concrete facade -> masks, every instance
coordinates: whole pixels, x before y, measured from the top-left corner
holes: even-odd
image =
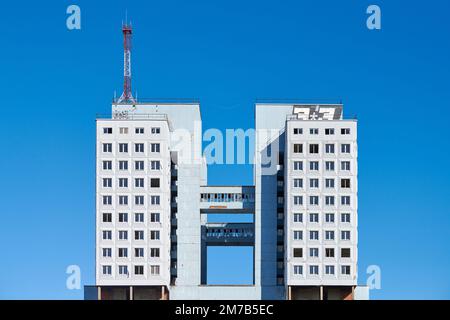
[[[97,119],[96,237],[96,286],[86,288],[86,298],[109,299],[273,299],[351,299],[368,297],[365,288],[357,287],[357,142],[356,121],[343,119],[341,105],[256,104],[255,116],[254,186],[208,186],[206,162],[202,154],[202,124],[199,103],[187,103],[113,103],[111,117]],[[206,274],[207,246],[230,246],[249,245],[254,247],[254,278],[252,286],[224,286],[208,285]],[[253,223],[208,223],[207,215],[216,213],[239,214],[253,214]],[[311,160],[320,162],[318,172],[293,170],[294,162],[303,161],[304,169]],[[339,161],[350,161],[350,172],[338,170]],[[305,200],[312,196],[319,197],[317,205],[309,206]],[[325,163],[335,161],[334,170],[321,170]],[[334,188],[325,188],[325,179],[334,179]],[[307,255],[309,248],[318,248],[318,256]],[[351,215],[349,222],[340,222],[342,213]],[[318,266],[318,274],[309,273],[309,266]],[[307,239],[311,231],[317,232],[318,239]],[[350,129],[345,137],[339,133],[341,129]],[[330,144],[334,144],[334,153],[327,153]],[[309,135],[310,129],[318,130],[318,134]],[[319,179],[311,182],[315,188],[309,188],[309,179]],[[342,144],[348,152],[339,153]],[[309,214],[314,214],[313,222],[309,223]],[[297,221],[299,213],[303,214],[302,222]],[[313,155],[306,152],[311,144]],[[345,259],[339,253],[345,248]],[[303,153],[297,152],[301,143]],[[303,198],[302,204],[297,203],[299,197]],[[128,236],[123,240],[125,230]],[[329,129],[335,130],[331,136]]]

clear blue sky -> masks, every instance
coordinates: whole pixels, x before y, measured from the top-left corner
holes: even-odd
[[[359,115],[359,280],[365,283],[367,265],[377,264],[382,268],[382,290],[370,292],[374,299],[413,298],[450,298],[450,256],[449,147],[450,87],[449,1],[432,0],[425,2],[393,0],[239,1],[97,1],[68,1],[10,1],[2,3],[1,51],[1,149],[0,298],[81,299],[84,292],[67,290],[65,268],[72,263],[82,267],[82,284],[94,284],[94,183],[95,113],[108,113],[114,89],[120,93],[122,82],[122,49],[121,24],[126,7],[134,25],[133,85],[141,97],[193,97],[201,99],[204,128],[249,128],[254,126],[254,98],[342,98],[346,116]],[[209,182],[213,184],[252,184],[252,168],[242,166],[214,166],[209,168]],[[227,265],[229,252],[222,256],[215,251],[211,255],[222,259],[213,263],[212,279],[226,282],[231,277],[243,281],[248,278],[248,266]],[[365,26],[367,6],[375,2],[382,8],[382,31],[369,31]],[[77,3],[82,9],[82,30],[68,31],[65,24],[67,5]],[[249,252],[244,249],[234,253],[244,261]]]

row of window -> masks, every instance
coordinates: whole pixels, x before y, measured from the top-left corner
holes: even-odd
[[[129,179],[127,178],[118,178],[117,180],[117,184],[119,188],[128,188],[129,186]],[[149,181],[150,188],[160,188],[160,178],[150,178]],[[112,188],[113,178],[102,178],[102,184],[103,188]],[[144,188],[144,186],[145,178],[134,178],[134,187],[139,188]]]
[[[343,171],[350,171],[351,166],[351,162],[349,161],[340,161],[340,170]],[[303,161],[293,161],[293,170],[296,171],[302,171],[304,170]],[[309,165],[309,170],[312,171],[319,171],[319,161],[308,161]],[[336,162],[334,161],[325,161],[325,170],[328,171],[335,171],[335,166]]]
[[[128,223],[129,221],[129,214],[127,213],[118,213],[117,216],[117,221],[121,223]],[[157,223],[161,222],[161,217],[159,212],[154,212],[150,213],[150,222],[153,223]],[[137,212],[139,213],[134,213],[134,222],[139,223],[144,223],[145,221],[145,214],[141,212]],[[102,222],[105,223],[112,223],[113,219],[113,214],[111,213],[103,213],[102,216]]]
[[[329,241],[334,241],[335,239],[335,231],[333,230],[327,230],[323,231],[324,240]],[[303,236],[303,231],[301,230],[294,230],[293,233],[293,240],[300,241],[304,239]],[[309,240],[318,241],[319,239],[319,231],[315,230],[311,230],[310,232],[309,230]],[[345,230],[340,232],[340,240],[350,240],[351,235],[350,231]]]
[[[340,181],[340,188],[348,189],[351,188],[351,180],[348,178],[341,178]],[[309,188],[316,189],[320,188],[319,187],[319,179],[317,178],[310,178],[309,181]],[[326,189],[327,188],[335,188],[335,179],[333,178],[325,178],[324,180]],[[293,181],[293,187],[296,188],[303,188],[304,186],[303,179],[301,178],[294,178]]]
[[[117,257],[122,258],[128,258],[129,256],[129,251],[127,247],[119,247],[121,248],[117,248]],[[150,248],[149,253],[150,258],[159,258],[161,252],[160,248]],[[145,249],[141,247],[137,248],[134,248],[134,254],[133,256],[137,258],[143,258],[145,253]],[[107,258],[112,258],[112,248],[102,248],[102,257]]]
[[[121,153],[128,153],[129,151],[129,144],[127,143],[118,143],[118,152]],[[113,144],[111,143],[103,143],[102,146],[102,152],[105,153],[112,153],[113,148]],[[144,153],[145,148],[144,143],[134,143],[134,152],[137,153]],[[161,147],[160,143],[150,143],[150,152],[153,153],[160,153]]]
[[[335,135],[335,128],[325,128],[324,131],[325,135]],[[302,135],[303,133],[303,128],[293,128],[293,134],[296,135]],[[309,130],[309,134],[312,135],[319,135],[319,128],[310,128]],[[341,128],[340,130],[340,134],[343,135],[350,135],[350,128]]]
[[[118,271],[119,275],[123,275],[130,276],[129,272],[128,267],[127,265],[119,265],[118,267]],[[150,275],[160,275],[160,266],[158,265],[150,265]],[[102,271],[103,275],[112,275],[112,266],[110,265],[103,265],[102,267]],[[135,265],[134,268],[134,274],[137,275],[144,275],[144,266],[142,265]]]
[[[325,248],[324,253],[324,258],[335,258],[336,256],[336,252],[335,248]],[[340,251],[340,257],[343,258],[351,258],[351,249],[349,248],[341,248]],[[303,248],[293,248],[293,257],[296,258],[302,258],[304,257],[303,252]],[[309,248],[309,257],[312,258],[319,258],[319,248],[313,247],[315,248]]]
[[[327,275],[335,275],[335,266],[333,265],[325,265],[324,268],[324,274]],[[303,265],[294,265],[293,267],[293,271],[294,275],[304,275]],[[317,265],[309,265],[309,275],[319,275],[319,266]],[[341,275],[350,275],[351,273],[351,266],[347,265],[342,265],[341,268]]]
[[[151,134],[160,134],[161,132],[161,128],[159,127],[151,127],[150,130]],[[113,134],[113,128],[111,127],[104,127],[103,129],[103,133],[106,134]],[[119,133],[122,134],[129,134],[129,128],[127,127],[120,127],[119,129]],[[145,132],[145,128],[143,127],[136,127],[135,130],[135,134],[144,134]]]
[[[118,197],[117,195],[118,205],[128,205],[129,203],[129,196],[127,195],[119,195]],[[157,195],[151,195],[149,196],[150,200],[150,204],[153,205],[160,205],[161,200],[161,196]],[[135,196],[134,197],[134,204],[137,205],[144,205],[145,203],[145,197],[147,196],[141,195],[137,195]],[[113,196],[111,195],[106,195],[102,196],[102,204],[105,205],[112,205],[113,201]]]
[[[151,240],[160,240],[161,231],[159,230],[149,230],[150,241]],[[128,240],[129,238],[129,234],[128,230],[120,230],[117,232],[118,240]],[[135,230],[134,233],[134,240],[144,240],[145,238],[145,230]],[[102,239],[105,240],[112,240],[112,230],[103,230],[102,233]]]
[[[325,213],[324,216],[324,222],[327,223],[334,223],[335,221],[335,213]],[[340,214],[341,220],[340,218],[341,223],[350,223],[351,221],[351,214],[349,213],[342,213]],[[293,219],[294,223],[302,223],[304,222],[303,217],[303,213],[294,213],[293,215]],[[319,213],[310,213],[309,216],[309,222],[312,223],[319,223]]]
[[[129,161],[125,160],[119,160],[118,163],[118,170],[125,171],[129,170]],[[145,167],[145,163],[144,160],[136,160],[138,161],[134,161],[134,169],[137,171],[143,171]],[[158,160],[151,160],[150,163],[150,170],[160,170],[161,168],[161,162]],[[102,161],[102,169],[105,170],[112,170],[113,165],[113,161],[111,160],[106,160]]]
[[[351,196],[347,195],[343,196],[340,196],[340,205],[346,206],[350,206],[351,204]],[[327,195],[329,196],[323,196],[324,200],[323,203],[330,206],[335,205],[335,196]],[[319,202],[320,196],[314,195],[313,196],[309,196],[309,205],[319,205]],[[294,205],[302,205],[304,204],[303,200],[303,196],[298,195],[294,195],[296,196],[293,196],[293,201]]]
[[[351,150],[351,145],[347,143],[340,144],[340,150],[341,154],[350,154]],[[309,143],[309,154],[319,154],[319,144],[315,143],[311,143],[310,145]],[[293,146],[293,153],[297,154],[300,153],[304,153],[303,148],[304,144],[298,143],[294,143]],[[334,154],[335,152],[335,144],[325,144],[324,153],[327,154]]]

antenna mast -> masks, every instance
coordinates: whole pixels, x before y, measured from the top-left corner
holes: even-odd
[[[118,101],[118,103],[134,103],[137,101],[133,98],[131,88],[131,49],[132,29],[131,22],[129,25],[126,20],[124,25],[123,23],[122,30],[124,38],[124,85],[123,92],[121,96]]]

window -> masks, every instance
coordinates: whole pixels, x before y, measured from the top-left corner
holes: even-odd
[[[319,240],[319,231],[310,231],[310,240]]]
[[[138,153],[143,153],[144,151],[144,144],[142,143],[135,143],[135,152]]]
[[[144,134],[144,128],[140,127],[139,128],[135,128],[135,133],[138,134]]]
[[[135,240],[144,240],[144,231],[140,230],[139,231],[135,231],[134,233],[135,237]]]
[[[334,223],[335,221],[335,217],[334,213],[326,213],[325,216],[325,222],[328,223]]]
[[[135,178],[135,187],[138,188],[143,188],[144,186],[144,178]]]
[[[310,213],[309,216],[310,217],[309,221],[312,223],[318,223],[319,221],[319,214],[317,213]]]
[[[135,196],[135,205],[144,205],[144,196],[142,195],[138,195],[140,196]]]
[[[144,273],[144,266],[140,265],[136,265],[134,269],[135,269],[134,271],[135,275],[143,275]]]
[[[325,248],[325,257],[330,258],[336,257],[335,256],[335,252],[334,248]]]
[[[350,144],[342,144],[341,147],[341,153],[349,154],[350,152]]]
[[[302,240],[303,238],[303,232],[298,230],[294,230],[296,231],[293,231],[293,234],[294,240]]]
[[[334,128],[326,128],[325,131],[325,135],[334,135],[335,133],[335,132]]]
[[[112,144],[110,143],[104,143],[103,146],[103,152],[106,153],[111,153],[112,151]]]
[[[159,240],[160,238],[160,231],[156,230],[152,230],[151,232],[150,230],[150,239],[153,240]]]
[[[119,205],[128,205],[128,196],[119,196]]]
[[[128,144],[126,143],[119,143],[119,152],[122,153],[128,153]]]
[[[350,240],[350,231],[341,231],[341,240]]]
[[[294,196],[294,205],[302,205],[303,203],[303,197],[301,196]]]
[[[315,258],[319,257],[319,249],[317,248],[310,248],[309,253],[310,253],[310,257],[317,257]]]
[[[124,223],[128,222],[128,214],[126,213],[119,213],[119,222]]]
[[[142,160],[138,161],[135,161],[135,170],[138,171],[143,171],[144,169],[144,161],[140,161]]]
[[[122,134],[128,134],[128,128],[124,127],[120,127],[122,128],[119,128],[119,133]]]
[[[303,134],[303,129],[301,128],[294,128],[293,131],[294,135],[298,135]]]
[[[106,188],[111,188],[112,186],[112,178],[103,178],[103,187]]]
[[[335,145],[333,144],[326,144],[325,146],[325,150],[326,154],[334,154],[335,152]]]
[[[160,196],[151,196],[151,204],[154,205],[159,205],[160,203]]]
[[[150,187],[153,188],[159,188],[160,186],[160,179],[158,178],[151,178],[150,181]]]
[[[105,257],[111,257],[112,255],[112,249],[110,248],[103,248],[102,251],[102,256]]]
[[[312,154],[318,154],[319,152],[319,144],[310,144],[309,147],[309,153]]]
[[[151,146],[151,152],[154,153],[159,153],[160,151],[160,144],[158,143],[152,143]]]
[[[160,161],[151,161],[151,170],[160,170]]]
[[[125,265],[119,265],[119,274],[122,275],[128,275],[128,267]]]
[[[102,232],[102,236],[103,240],[112,240],[112,231],[108,230]]]
[[[119,178],[119,187],[122,188],[127,188],[128,186],[128,178]]]
[[[310,268],[310,274],[313,275],[318,275],[319,273],[319,266],[315,265],[311,265]]]
[[[150,267],[150,271],[151,275],[159,275],[160,273],[160,266],[156,265],[151,265]]]
[[[341,248],[341,258],[349,258],[351,257],[351,253],[350,248]]]
[[[303,169],[303,162],[301,161],[294,161],[294,169],[292,170],[297,171],[302,171]]]
[[[109,265],[106,265],[102,266],[102,271],[104,275],[111,275],[112,273],[112,267]]]
[[[135,222],[138,223],[143,223],[144,221],[144,213],[135,213]]]
[[[160,128],[158,127],[152,127],[151,129],[151,133],[154,134],[160,134]]]
[[[160,257],[160,249],[158,248],[151,248],[150,251],[150,257],[156,258]]]
[[[150,221],[154,223],[159,222],[160,222],[160,214],[158,213],[151,213],[150,216]]]
[[[326,167],[326,171],[334,171],[335,169],[335,162],[333,161],[326,161],[325,163]]]
[[[110,127],[106,127],[104,128],[103,129],[103,133],[106,134],[112,134],[112,128]]]
[[[350,205],[350,196],[341,196],[341,205]]]
[[[294,144],[294,153],[302,153],[303,151],[303,145],[301,144]]]
[[[103,161],[103,170],[112,170],[112,161]]]
[[[127,240],[128,238],[128,232],[124,230],[120,230],[122,231],[119,231],[119,240]]]
[[[135,248],[135,257],[144,257],[144,248]]]
[[[317,128],[311,128],[310,131],[310,135],[318,135],[319,133],[319,129]]]
[[[112,205],[112,196],[104,196],[103,195],[102,200],[103,205]]]
[[[303,249],[301,248],[294,248],[293,251],[293,257],[296,258],[302,258],[303,256]]]
[[[311,161],[310,164],[310,170],[313,171],[318,171],[319,169],[319,162],[317,161]]]
[[[350,213],[342,213],[341,216],[341,222],[344,223],[350,223]]]
[[[325,196],[325,205],[327,205],[331,206],[335,205],[335,197],[333,196]]]
[[[325,179],[325,187],[328,188],[334,188],[335,186],[334,179],[330,178],[326,178],[328,179]]]
[[[335,273],[335,266],[331,265],[326,265],[325,268],[325,274],[328,275],[334,275]]]
[[[315,178],[311,179],[310,180],[310,188],[319,188],[319,179]]]
[[[110,213],[103,213],[102,217],[103,215],[103,217],[102,221],[106,223],[111,222],[112,222],[112,214]]]
[[[294,271],[294,275],[302,275],[303,273],[303,266],[299,265],[294,265],[293,269]]]
[[[303,188],[303,179],[294,179],[294,184],[293,182],[294,188]]]
[[[128,161],[119,161],[119,170],[128,170]]]
[[[341,188],[350,188],[350,179],[341,179]]]
[[[341,266],[341,274],[344,275],[350,275],[351,271],[350,273],[351,269],[350,266],[346,265],[345,266]]]
[[[294,221],[295,223],[299,223],[303,222],[303,214],[301,213],[294,213]]]
[[[327,241],[333,240],[335,239],[334,232],[335,231],[325,231],[325,240],[329,240]]]
[[[309,197],[310,201],[309,204],[312,205],[318,205],[319,203],[319,196],[311,196]]]
[[[350,161],[342,161],[341,164],[341,170],[344,171],[350,171]]]
[[[350,128],[341,128],[341,135],[349,135],[350,133]]]
[[[118,256],[121,257],[127,257],[128,255],[128,249],[126,248],[119,248],[118,251]]]

